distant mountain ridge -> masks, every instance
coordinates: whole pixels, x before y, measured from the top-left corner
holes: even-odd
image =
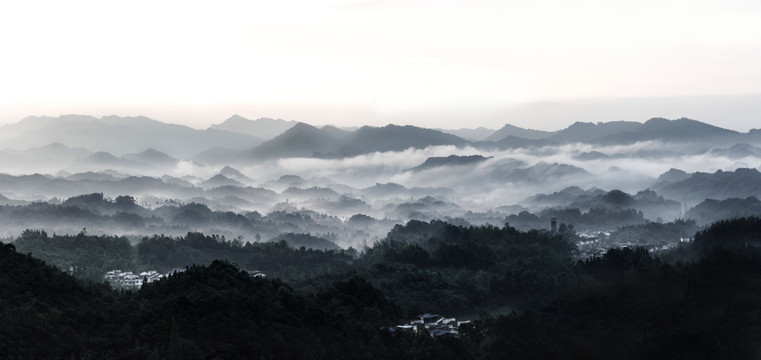
[[[688,203],[690,205],[695,205],[707,199],[723,200],[733,198],[761,197],[761,172],[755,169],[741,168],[734,171],[717,171],[713,173],[705,173],[699,172],[691,174],[688,178],[663,185],[659,191],[665,197]]]
[[[249,135],[214,129],[198,130],[182,125],[165,123],[142,116],[130,117],[107,116],[100,118],[84,115],[66,115],[55,118],[51,117],[27,117],[18,123],[6,125],[0,128],[0,148],[24,148],[45,146],[52,143],[59,143],[72,148],[81,147],[93,152],[104,151],[114,154],[138,153],[149,148],[177,157],[187,158],[205,149],[216,146],[225,147],[241,150],[260,144],[262,140]]]
[[[159,151],[152,148],[149,148],[144,151],[139,153],[131,154],[124,155],[123,157],[132,161],[141,162],[153,165],[174,166],[179,160],[164,153]]]
[[[348,133],[335,128],[325,129],[319,129],[311,125],[303,123],[298,123],[283,133],[270,140],[265,142],[258,146],[239,155],[242,160],[257,159],[263,160],[286,157],[310,157],[320,153],[326,153],[334,151],[336,143],[344,136]]]
[[[633,125],[631,130],[608,135],[596,138],[594,142],[604,144],[621,144],[652,140],[673,141],[700,141],[719,140],[731,138],[739,138],[741,133],[685,118],[675,120],[671,120],[660,118],[652,118],[643,124]]]
[[[396,151],[401,151],[411,148],[421,149],[429,146],[446,145],[463,146],[470,143],[466,140],[454,135],[444,133],[440,131],[417,127],[409,125],[401,126],[391,124],[380,128],[365,126],[347,136],[342,144],[338,149],[339,154],[347,156],[357,155],[375,152]]]
[[[495,130],[483,127],[479,127],[474,129],[463,128],[459,129],[439,129],[441,128],[434,129],[439,131],[457,136],[470,141],[481,141],[485,140],[493,134]]]
[[[461,166],[477,164],[492,158],[479,155],[463,156],[451,155],[447,157],[430,157],[425,160],[425,162],[415,167],[405,170],[406,171],[421,171],[433,168],[448,166]]]
[[[410,126],[388,125],[384,127],[375,127],[365,126],[351,133],[329,126],[319,128],[303,123],[299,123],[293,127],[277,137],[241,154],[240,159],[263,160],[286,157],[335,157],[354,156],[376,152],[401,151],[411,148],[421,149],[429,146],[442,145],[464,146],[470,143],[466,140],[440,131]]]
[[[626,121],[599,123],[577,122],[564,129],[552,132],[522,128],[507,124],[480,141],[470,140],[451,134],[455,132],[477,139],[487,133],[489,129],[438,130],[408,125],[388,125],[381,127],[363,126],[353,131],[347,131],[331,126],[317,127],[304,123],[266,118],[249,120],[237,115],[201,131],[186,126],[165,123],[142,116],[132,117],[107,116],[100,118],[83,115],[65,115],[57,117],[28,117],[17,123],[0,127],[0,161],[18,165],[30,158],[13,149],[59,146],[62,150],[58,154],[53,147],[44,158],[60,158],[66,152],[68,161],[79,159],[96,152],[105,152],[141,163],[170,165],[181,159],[190,159],[206,165],[225,165],[292,157],[336,158],[382,152],[422,149],[432,146],[474,147],[483,150],[526,148],[538,148],[560,144],[583,143],[602,145],[621,145],[654,140],[673,143],[688,142],[709,144],[699,152],[723,146],[728,148],[715,150],[713,154],[736,158],[758,156],[760,149],[755,144],[761,143],[761,130],[741,133],[685,118],[674,120],[654,118],[643,123]],[[578,158],[584,160],[600,158],[603,153],[590,153]],[[141,154],[149,149],[157,153]]]
[[[553,135],[555,132],[527,129],[522,128],[509,124],[506,124],[501,128],[482,140],[487,141],[499,141],[509,136],[532,140],[546,139]]]
[[[691,119],[683,118],[672,120],[661,118],[652,118],[643,123],[628,121],[618,121],[593,123],[585,122],[576,122],[564,129],[552,132],[526,129],[508,124],[483,140],[496,142],[509,137],[530,140],[543,140],[555,143],[585,143],[605,145],[626,144],[645,141],[658,140],[670,142],[738,140],[745,138],[752,140],[758,135],[753,130],[745,134],[715,126]]]
[[[279,119],[263,118],[259,118],[255,120],[250,120],[236,114],[219,124],[212,124],[209,129],[221,130],[253,136],[263,140],[269,140],[281,134],[296,125],[299,122]]]

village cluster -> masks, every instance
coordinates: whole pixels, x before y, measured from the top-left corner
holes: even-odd
[[[452,336],[459,336],[459,326],[471,322],[469,321],[458,321],[454,318],[449,318],[436,314],[427,314],[418,315],[418,319],[410,321],[408,323],[389,328],[391,332],[399,330],[404,331],[411,331],[417,333],[424,331],[426,331],[433,337],[438,337],[447,335]]]
[[[125,288],[140,288],[143,284],[157,281],[174,273],[184,271],[184,269],[176,269],[171,272],[166,274],[161,274],[154,270],[138,273],[140,274],[135,274],[131,271],[112,270],[107,272],[104,276],[104,279],[116,287]]]
[[[139,289],[144,284],[154,282],[177,273],[185,272],[186,269],[176,268],[165,274],[162,274],[152,270],[143,272],[136,274],[131,271],[112,270],[107,272],[103,278],[115,287],[131,289]],[[265,277],[267,276],[260,271],[256,270],[244,270],[251,276],[256,278]]]

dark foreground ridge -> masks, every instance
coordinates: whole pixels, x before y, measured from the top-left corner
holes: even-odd
[[[260,358],[327,359],[342,358],[533,359],[751,359],[760,354],[761,260],[761,218],[748,218],[720,222],[696,234],[694,242],[655,258],[643,248],[612,249],[600,257],[574,262],[568,256],[575,250],[564,243],[563,236],[534,231],[522,232],[510,227],[460,227],[440,222],[415,222],[395,228],[383,242],[353,257],[333,251],[320,252],[325,257],[340,256],[346,267],[312,276],[304,269],[294,269],[302,274],[287,282],[270,276],[257,278],[228,261],[215,260],[205,265],[189,265],[186,271],[146,285],[136,291],[121,291],[75,278],[33,257],[17,252],[13,244],[0,244],[0,351],[6,359],[211,359]],[[460,327],[459,336],[432,337],[429,333],[389,332],[388,327],[425,311],[450,314],[464,319],[469,311],[482,312]],[[172,248],[190,250],[189,239],[164,239],[163,251],[171,258]],[[274,256],[289,257],[306,251],[282,246]],[[218,238],[206,237],[194,241],[204,243]]]

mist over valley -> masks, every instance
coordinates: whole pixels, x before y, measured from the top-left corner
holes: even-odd
[[[556,131],[537,131],[506,124],[502,129],[436,129],[396,125],[344,128],[265,118],[250,121],[238,115],[202,130],[140,117],[66,115],[59,117],[29,117],[0,129],[0,256],[2,304],[10,315],[0,328],[0,348],[15,349],[21,358],[96,355],[103,358],[200,358],[230,357],[360,358],[369,354],[383,358],[420,358],[435,354],[440,358],[565,357],[619,358],[626,353],[638,358],[665,358],[677,350],[683,354],[707,353],[710,358],[743,357],[761,350],[753,340],[722,328],[755,329],[760,277],[757,249],[761,232],[761,131],[738,132],[687,119],[651,119],[644,122],[577,123]],[[24,340],[36,334],[46,339],[48,347],[24,346]],[[66,342],[54,337],[45,327],[60,328],[73,336]],[[731,303],[734,307],[723,314],[703,310]],[[704,341],[708,336],[730,346]]]
[[[273,119],[248,120],[237,115],[204,131],[144,118],[94,117],[69,115],[58,118],[30,117],[2,128],[0,165],[3,169],[1,199],[8,212],[18,211],[11,206],[81,206],[95,217],[129,213],[144,219],[160,219],[144,226],[131,226],[81,219],[66,226],[47,224],[50,231],[73,234],[85,227],[94,233],[142,235],[214,230],[224,235],[252,241],[256,234],[267,239],[279,236],[278,226],[240,228],[182,221],[168,209],[200,205],[199,215],[233,213],[255,221],[274,212],[311,214],[331,219],[323,228],[292,224],[282,232],[337,233],[339,246],[359,248],[383,238],[393,225],[413,220],[453,220],[472,225],[504,225],[508,217],[524,211],[535,213],[550,210],[604,208],[641,211],[647,221],[667,222],[679,219],[706,200],[744,199],[761,196],[758,168],[761,163],[761,137],[756,129],[743,134],[687,119],[653,119],[643,122],[578,123],[554,132],[533,131],[508,125],[479,140],[468,140],[443,131],[409,126],[361,127],[352,131]],[[86,194],[102,194],[104,205],[123,195],[133,197],[135,208],[102,212],[103,205],[72,201]],[[384,224],[357,238],[347,220],[360,213]],[[28,218],[23,225],[8,220],[3,235],[11,238],[37,219]],[[612,230],[626,222],[606,225]],[[548,229],[549,223],[533,225]]]

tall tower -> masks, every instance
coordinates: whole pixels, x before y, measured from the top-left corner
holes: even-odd
[[[551,217],[551,230],[553,234],[556,234],[557,232],[557,220],[554,216],[552,219]]]

